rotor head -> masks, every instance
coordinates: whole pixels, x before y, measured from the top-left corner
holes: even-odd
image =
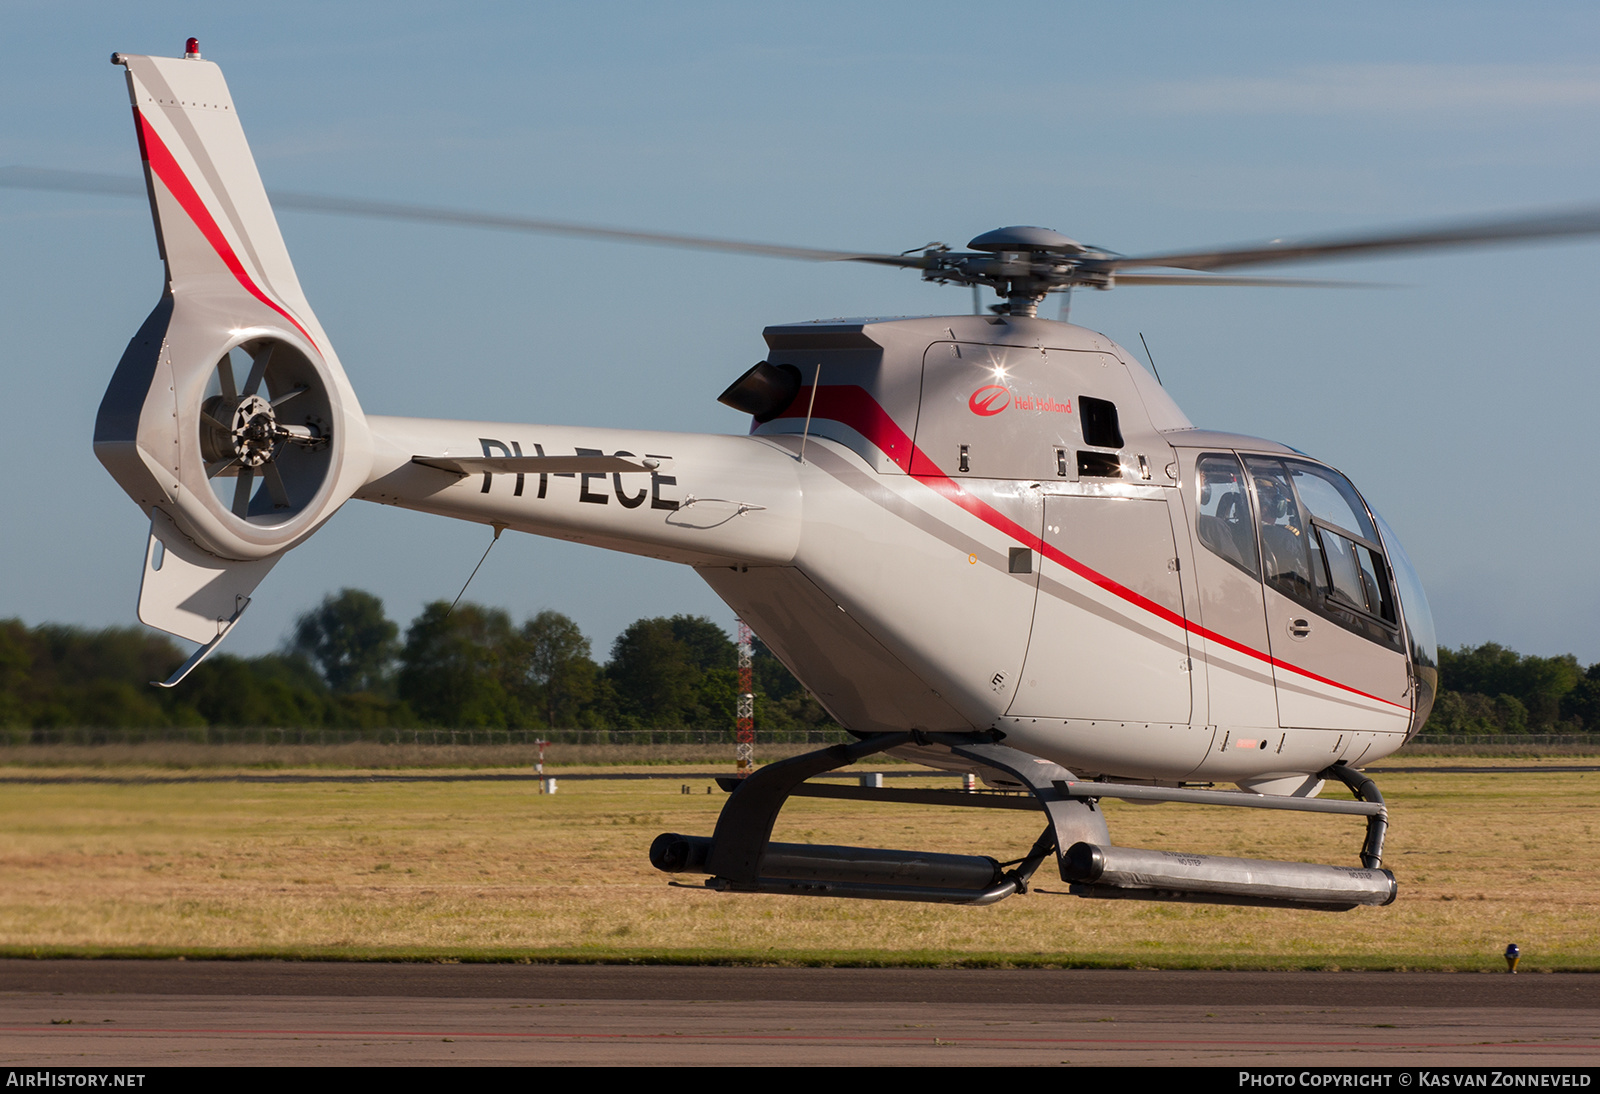
[[[1092,263],[1116,257],[1110,252],[1091,247],[1051,229],[1035,226],[1008,226],[983,233],[969,241],[970,252],[956,252],[946,248],[930,248],[923,253],[923,279],[938,283],[992,287],[1006,302],[991,308],[1000,315],[1034,317],[1039,304],[1048,293],[1066,291],[1080,284],[1100,288],[1111,288],[1112,279],[1108,270],[1096,270]]]

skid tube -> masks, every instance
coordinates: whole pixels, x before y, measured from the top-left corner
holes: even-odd
[[[996,742],[992,736],[908,733],[878,735],[808,753],[763,767],[747,778],[718,780],[730,794],[711,837],[663,833],[650,846],[650,862],[663,872],[708,874],[703,887],[723,891],[984,905],[1027,891],[1033,874],[1053,852],[1070,893],[1081,896],[1341,910],[1393,902],[1397,891],[1393,873],[1380,867],[1387,812],[1375,785],[1363,774],[1338,764],[1319,774],[1342,781],[1359,798],[1354,803],[1275,797],[1243,792],[1153,787],[1082,781],[1058,765]],[[1368,825],[1359,868],[1114,847],[1097,801],[1102,797],[1365,815]],[[824,845],[773,843],[769,840],[779,811],[790,796],[1043,811],[1048,823],[1024,857],[1004,864],[991,857]],[[890,789],[807,783],[808,779],[879,753],[911,744],[940,747],[1029,791],[1029,795],[930,789]]]

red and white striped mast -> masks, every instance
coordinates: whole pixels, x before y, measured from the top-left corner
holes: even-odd
[[[742,619],[737,621],[739,686],[740,692],[736,702],[736,775],[741,778],[748,776],[754,769],[753,754],[754,728],[753,721],[753,671],[752,666],[753,632]]]

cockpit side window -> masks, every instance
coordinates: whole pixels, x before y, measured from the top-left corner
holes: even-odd
[[[1399,622],[1389,570],[1378,534],[1366,507],[1349,482],[1333,470],[1301,461],[1246,457],[1261,510],[1262,555],[1268,583],[1347,629],[1377,642],[1399,648]]]
[[[1240,570],[1259,580],[1260,574],[1251,506],[1242,468],[1235,455],[1204,455],[1196,463],[1198,498],[1196,529],[1199,540],[1206,548]]]
[[[1295,461],[1288,462],[1297,491],[1311,514],[1317,540],[1323,548],[1326,584],[1322,590],[1335,610],[1355,609],[1358,629],[1363,615],[1380,620],[1392,628],[1398,625],[1398,617],[1378,533],[1366,507],[1347,480],[1329,469]]]

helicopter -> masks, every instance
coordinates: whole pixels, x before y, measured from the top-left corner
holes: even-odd
[[[302,208],[461,222],[814,261],[849,261],[915,270],[927,281],[994,290],[1000,302],[983,315],[829,320],[767,327],[768,356],[733,380],[719,400],[751,416],[747,436],[367,415],[300,286],[220,69],[190,39],[183,58],[112,54],[125,75],[167,285],[123,354],[97,413],[95,455],[151,521],[139,593],[139,619],[200,646],[163,686],[175,686],[225,640],[274,566],[351,498],[690,565],[855,738],[723,781],[729,798],[710,837],[663,832],[649,852],[662,872],[702,874],[711,890],[986,905],[1025,891],[1049,859],[1073,895],[1344,910],[1393,902],[1399,887],[1382,860],[1388,808],[1362,766],[1394,752],[1422,728],[1438,690],[1436,640],[1423,586],[1393,531],[1340,471],[1278,442],[1196,428],[1139,359],[1102,334],[1037,314],[1047,296],[1124,285],[1320,284],[1214,272],[1276,262],[1600,232],[1600,213],[1580,212],[1345,238],[1127,257],[1036,226],[984,232],[963,251],[938,245],[899,254],[824,251],[298,196]],[[1342,814],[1366,823],[1356,866],[1285,862],[1119,847],[1100,807],[1106,798]],[[791,796],[1040,811],[1045,824],[1018,859],[771,842],[775,817]],[[986,790],[891,789],[810,781],[882,752],[983,779]],[[1329,779],[1346,786],[1353,800],[1319,798]]]

